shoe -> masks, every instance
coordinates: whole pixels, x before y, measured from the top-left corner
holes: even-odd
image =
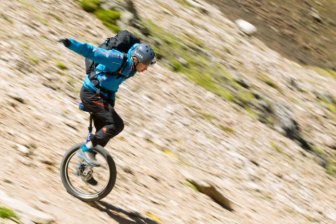
[[[100,164],[96,159],[95,157],[96,153],[95,153],[84,144],[84,146],[83,144],[78,152],[78,156],[79,158],[84,160],[87,164],[91,166],[96,167],[100,166]]]
[[[89,178],[91,179],[86,180],[87,183],[93,186],[95,186],[99,183],[94,179],[94,177]]]

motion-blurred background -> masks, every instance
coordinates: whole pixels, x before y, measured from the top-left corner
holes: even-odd
[[[336,70],[336,2],[332,0],[257,1],[253,0],[156,0],[1,0],[0,9],[0,154],[0,223],[187,223],[252,223],[329,223],[336,223]],[[87,204],[76,199],[66,193],[59,176],[59,165],[66,150],[86,137],[89,115],[77,109],[84,72],[84,59],[57,43],[58,39],[68,37],[97,45],[125,28],[153,46],[158,56],[158,63],[145,72],[126,81],[120,89],[115,107],[125,122],[125,130],[110,142],[107,148],[116,162],[118,171],[117,183],[111,194],[98,204]]]

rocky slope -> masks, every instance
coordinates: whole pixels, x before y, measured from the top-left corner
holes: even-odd
[[[242,18],[247,20],[258,26],[258,32],[256,36],[266,43],[266,44],[286,57],[301,63],[308,65],[312,65],[336,69],[336,48],[335,44],[336,20],[336,16],[335,12],[336,2],[332,0],[314,1],[316,0],[294,1],[266,1],[268,0],[258,1],[222,0],[218,1],[214,0],[207,1],[218,6],[228,18],[234,20]]]
[[[225,66],[235,82],[241,83],[257,97],[251,104],[251,110],[246,110],[241,100],[229,100],[210,92],[181,75],[170,71],[163,60],[146,72],[127,81],[120,91],[116,109],[125,121],[126,127],[123,133],[111,141],[107,148],[115,159],[119,171],[116,187],[100,204],[86,204],[72,197],[65,192],[59,177],[59,164],[66,149],[85,138],[88,115],[77,110],[78,96],[83,76],[83,59],[55,42],[60,37],[74,37],[79,40],[96,43],[112,34],[96,17],[82,10],[77,1],[58,1],[35,0],[10,1],[4,0],[1,5],[0,56],[0,101],[2,106],[0,110],[0,143],[1,161],[0,190],[38,210],[48,213],[56,223],[275,223],[336,223],[336,190],[335,178],[326,173],[326,168],[331,169],[336,139],[336,124],[332,101],[336,97],[334,78],[316,73],[286,59],[268,48],[258,39],[243,35],[232,22],[224,17],[217,9],[202,2],[193,5],[187,4],[183,1],[132,1],[139,18],[154,21],[161,27],[177,36],[185,32],[194,34],[205,44],[212,63],[220,63]],[[196,183],[209,182],[232,203],[232,211],[226,209],[195,188]],[[262,116],[272,118],[271,122],[262,121]]]

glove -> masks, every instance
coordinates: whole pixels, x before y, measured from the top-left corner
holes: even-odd
[[[62,39],[58,40],[58,42],[62,43],[65,47],[69,47],[71,43],[69,39],[67,38]]]

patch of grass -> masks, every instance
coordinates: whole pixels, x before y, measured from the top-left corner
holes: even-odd
[[[266,115],[259,115],[258,119],[260,119],[258,120],[270,127],[274,127],[275,119],[274,117],[268,115],[264,116]],[[264,117],[261,117],[262,116]]]
[[[216,119],[215,116],[209,113],[204,111],[200,111],[199,113],[203,119],[204,119],[210,122]]]
[[[31,10],[32,11],[36,11],[32,9],[34,9],[32,4],[26,0],[18,0],[18,2],[20,2],[22,6],[26,8],[27,9]]]
[[[322,67],[310,66],[309,67],[309,68],[315,71],[321,75],[334,78],[336,79],[336,72],[335,70],[320,68]]]
[[[6,21],[11,24],[13,24],[13,20],[8,16],[2,13],[0,14],[1,18],[2,18]]]
[[[40,22],[45,26],[49,26],[49,19],[44,17],[39,17],[37,18],[39,22]]]
[[[200,39],[196,37],[196,36],[189,33],[184,33],[184,36],[188,42],[193,44],[201,48],[204,48],[205,46],[204,42]]]
[[[336,160],[329,160],[327,165],[326,167],[326,171],[328,174],[333,176],[336,177]]]
[[[221,124],[220,123],[219,128],[225,132],[226,133],[231,134],[235,133],[235,130],[232,128],[228,126],[225,126]]]
[[[173,59],[171,62],[171,64],[173,71],[178,72],[180,72],[181,71],[183,66],[177,59]]]
[[[272,148],[277,152],[282,154],[283,152],[284,154],[284,150],[278,145],[274,142],[272,140],[271,144]]]
[[[183,0],[175,0],[183,6],[192,6],[187,2],[189,1]]]
[[[81,0],[80,3],[81,7],[86,11],[92,13],[100,8],[101,0]]]
[[[39,64],[40,60],[38,57],[30,56],[29,55],[29,60],[30,64],[35,65]]]
[[[60,61],[56,61],[56,65],[57,67],[58,68],[62,70],[67,70],[68,68],[64,63]]]
[[[157,40],[153,45],[154,49],[158,56],[158,58],[164,59],[164,61],[168,61],[171,68],[174,72],[178,72],[182,74],[207,90],[212,92],[222,97],[228,101],[233,102],[238,104],[246,109],[255,98],[254,94],[250,91],[240,86],[234,78],[224,66],[220,64],[212,62],[210,51],[206,48],[204,43],[196,37],[186,33],[182,34],[180,37],[164,30],[151,21],[146,19],[143,23],[146,28],[150,31],[151,36]],[[185,61],[182,65],[181,61]],[[178,57],[182,60],[177,60]]]
[[[279,91],[280,92],[282,92],[280,88],[268,75],[264,73],[260,73],[257,78],[261,81],[268,85],[269,86]]]
[[[162,152],[166,155],[170,156],[174,156],[174,152],[170,149],[163,149]]]
[[[119,11],[113,10],[109,10],[99,9],[94,12],[94,13],[103,23],[103,24],[114,32],[119,32],[120,30],[120,29],[116,23],[121,17],[121,13]]]
[[[100,0],[81,0],[80,3],[81,7],[86,11],[95,14],[95,16],[101,20],[104,25],[115,33],[120,31],[120,27],[117,25],[117,21],[121,18],[121,12],[114,10],[106,10],[101,8],[101,5],[102,1]]]
[[[0,218],[7,219],[12,219],[17,220],[19,219],[16,213],[11,209],[4,207],[0,207]]]
[[[320,156],[324,156],[325,155],[325,151],[320,147],[316,145],[312,145],[311,148],[313,152]]]
[[[249,107],[250,103],[255,99],[255,97],[252,93],[251,91],[242,89],[243,90],[238,91],[236,94],[236,96],[234,100],[238,104],[245,108]]]
[[[336,99],[334,100],[328,99],[327,97],[320,97],[319,99],[321,104],[331,112],[335,114],[336,114],[336,103],[335,103],[336,101]],[[335,101],[335,102],[333,102],[333,101]]]
[[[261,116],[259,116],[257,111],[254,109],[250,107],[247,107],[243,109],[245,109],[245,110],[251,118],[256,119],[260,120],[259,119],[259,117]]]
[[[51,14],[51,16],[55,19],[57,19],[55,20],[61,23],[63,22],[63,19],[59,16],[55,14]]]
[[[154,214],[150,212],[147,211],[146,213],[146,217],[147,216],[151,219],[152,219],[154,223],[156,223],[161,224],[162,222],[160,218]]]

